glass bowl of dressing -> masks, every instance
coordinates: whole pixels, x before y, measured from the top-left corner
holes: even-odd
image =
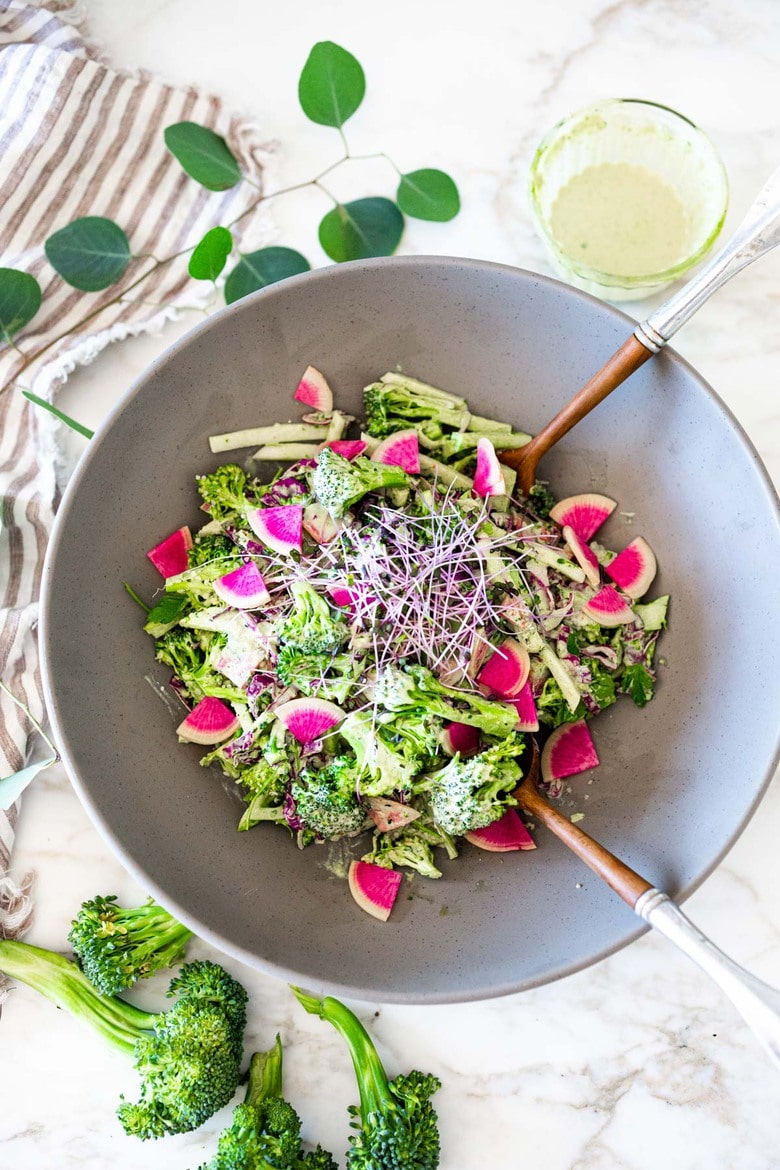
[[[570,283],[608,301],[636,300],[652,295],[682,276],[709,251],[721,230],[728,206],[728,183],[724,165],[709,138],[687,118],[663,105],[635,99],[607,99],[578,112],[558,123],[542,141],[533,160],[530,177],[530,197],[535,224],[557,272]]]

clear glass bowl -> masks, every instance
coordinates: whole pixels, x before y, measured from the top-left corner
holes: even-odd
[[[608,99],[582,110],[558,123],[544,138],[537,150],[530,172],[530,200],[536,228],[546,246],[554,268],[568,282],[608,301],[641,299],[659,291],[683,275],[709,251],[722,228],[728,205],[728,181],[722,161],[708,137],[684,116],[665,106],[636,99]],[[666,240],[666,262],[657,271],[606,271],[585,262],[586,240],[576,249],[569,240],[567,249],[553,230],[556,201],[571,180],[607,163],[618,168],[609,172],[615,177],[647,179],[646,199],[654,192],[666,198],[677,219],[674,246]],[[593,210],[594,216],[603,215],[603,205]],[[639,218],[636,230],[641,233],[643,224]],[[606,225],[601,223],[602,236]]]

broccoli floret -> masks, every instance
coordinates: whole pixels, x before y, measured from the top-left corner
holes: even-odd
[[[386,667],[376,683],[375,700],[383,707],[392,711],[417,711],[446,720],[477,726],[488,734],[502,737],[508,735],[517,722],[517,712],[511,705],[483,697],[475,692],[460,691],[440,683],[430,671],[420,665],[409,665],[403,670],[393,666]],[[455,707],[452,702],[446,702],[439,696],[458,701],[463,707]]]
[[[248,483],[246,473],[236,464],[224,464],[211,474],[196,477],[198,491],[206,504],[211,518],[222,519],[231,514],[243,514],[248,504],[246,493]]]
[[[231,1125],[220,1135],[216,1156],[199,1170],[337,1170],[337,1165],[330,1154],[318,1145],[314,1151],[304,1154],[301,1148],[301,1122],[296,1110],[282,1097],[282,1049],[279,1035],[271,1051],[253,1054],[250,1064],[248,1084],[244,1102],[234,1108]]]
[[[196,536],[194,544],[188,551],[188,568],[194,568],[218,560],[222,560],[229,557],[236,558],[238,551],[234,542],[228,537],[222,534],[212,534],[201,536]],[[223,572],[229,572],[230,568],[225,568]]]
[[[363,455],[349,461],[326,447],[318,456],[317,465],[312,474],[312,488],[317,499],[335,519],[342,517],[348,508],[368,493],[385,488],[409,486],[409,477],[401,468],[372,461]]]
[[[439,749],[443,720],[427,711],[405,710],[402,716],[395,718],[381,717],[382,732],[385,737],[391,736],[406,757],[423,765],[426,760],[435,755]]]
[[[157,1013],[143,1011],[117,997],[100,995],[77,965],[58,954],[15,940],[0,941],[0,971],[34,988],[76,1017],[86,1020],[111,1044],[134,1058],[134,1066],[141,1075],[141,1093],[136,1104],[122,1099],[117,1112],[126,1133],[145,1139],[194,1130],[231,1100],[239,1083],[247,998],[244,988],[218,965],[204,960],[185,965],[169,987],[168,995],[177,999],[168,1010]]]
[[[421,768],[417,761],[408,759],[398,747],[386,741],[380,726],[374,723],[370,712],[351,712],[338,728],[339,735],[345,739],[355,754],[360,775],[359,788],[362,796],[382,796],[410,789],[413,777]]]
[[[431,811],[435,822],[446,832],[455,836],[489,825],[517,802],[511,793],[521,780],[522,773],[514,757],[520,756],[523,746],[523,736],[514,732],[496,745],[466,760],[457,756],[443,769],[428,777]]]
[[[551,508],[556,504],[556,498],[546,483],[537,481],[530,490],[528,498],[529,504],[534,513],[542,519],[548,519]]]
[[[284,645],[279,648],[276,663],[276,673],[285,686],[293,686],[304,695],[311,695],[342,704],[353,689],[362,670],[364,660],[351,654],[308,654],[291,645]]]
[[[349,629],[343,621],[333,618],[329,605],[309,584],[303,581],[294,581],[290,587],[294,608],[285,618],[278,622],[276,628],[280,644],[305,655],[333,654],[349,637]]]
[[[235,544],[224,537],[213,536],[205,537],[188,552],[188,568],[181,573],[166,580],[166,592],[184,595],[196,608],[205,605],[223,605],[213,588],[213,581],[239,567],[240,562],[240,554]]]
[[[444,848],[451,859],[457,857],[457,849],[450,835],[426,818],[421,817],[399,830],[375,834],[373,850],[361,859],[388,868],[403,866],[413,869],[425,877],[436,879],[443,876],[435,863],[433,849],[437,847]]]
[[[174,964],[182,957],[193,932],[181,924],[166,910],[150,899],[141,907],[125,908],[117,905],[117,896],[97,897],[83,903],[72,925],[68,938],[83,970],[92,984],[105,995],[114,995],[132,986],[137,979],[146,978]]]
[[[350,1136],[350,1148],[347,1154],[347,1170],[437,1170],[440,1156],[440,1141],[437,1116],[430,1099],[441,1086],[437,1077],[416,1071],[389,1080],[369,1034],[354,1014],[343,1004],[331,997],[321,1000],[293,987],[295,994],[305,1010],[331,1023],[346,1042],[352,1059],[360,1096],[360,1106],[350,1108],[356,1132]]]
[[[279,762],[272,762],[266,759],[261,759],[252,765],[239,771],[237,778],[244,790],[244,797],[248,806],[241,818],[238,827],[240,831],[248,830],[257,824],[268,819],[267,810],[282,805],[291,773],[290,766],[280,767]]]
[[[357,798],[356,789],[359,773],[356,758],[351,755],[343,755],[336,758],[319,770],[304,769],[298,778],[293,781],[290,789],[297,815],[303,822],[305,827],[323,837],[332,839],[361,830],[367,817]]]
[[[216,639],[223,639],[222,635],[194,630],[180,626],[175,626],[156,641],[156,658],[170,667],[190,697],[196,702],[207,695],[229,701],[244,702],[247,696],[241,689],[234,686],[210,665],[207,652],[203,647],[204,640],[210,646],[214,644]]]
[[[393,432],[414,426],[423,429],[427,437],[435,439],[442,435],[444,426],[458,429],[467,425],[470,417],[464,400],[455,398],[442,392],[434,393],[432,388],[416,382],[388,383],[381,381],[370,385],[364,389],[364,403],[368,433],[377,437],[383,437]]]

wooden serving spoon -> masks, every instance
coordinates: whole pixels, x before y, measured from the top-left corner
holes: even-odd
[[[519,489],[527,496],[534,483],[539,460],[568,431],[654,354],[658,352],[711,295],[738,272],[780,243],[780,168],[775,171],[754,202],[739,227],[726,244],[705,267],[645,320],[562,410],[524,447],[499,453],[500,461],[517,470]]]
[[[780,1067],[780,992],[756,978],[724,954],[685,916],[673,900],[624,863],[551,805],[538,789],[540,753],[536,742],[532,739],[532,754],[526,775],[514,794],[522,808],[550,830],[600,877],[645,921],[672,942],[710,976],[730,1000],[776,1064]]]

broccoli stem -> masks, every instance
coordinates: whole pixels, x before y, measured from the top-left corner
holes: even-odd
[[[245,1100],[245,1104],[256,1105],[267,1097],[282,1097],[282,1071],[283,1055],[280,1037],[277,1033],[274,1047],[267,1052],[255,1052],[251,1058]]]
[[[507,434],[512,431],[511,424],[476,415],[472,413],[470,417],[468,431],[491,435],[500,433]]]
[[[466,400],[417,379],[393,372],[389,372],[381,376],[380,380],[382,383],[406,387],[413,392],[437,399],[451,406],[455,409],[462,410],[468,409]]]
[[[315,459],[320,451],[320,443],[278,443],[276,444],[269,444],[259,447],[251,456],[252,460],[263,461],[297,462],[302,459]]]
[[[74,963],[62,956],[17,940],[1,940],[0,945],[0,970],[8,976],[26,984],[42,994],[57,1006],[88,1022],[110,1043],[120,1050],[132,1055],[136,1043],[141,1035],[153,1029],[157,1016],[137,1008],[116,997],[104,997],[97,993],[87,978]]]
[[[421,472],[429,477],[436,478],[440,483],[465,490],[473,489],[473,480],[441,462],[421,453],[419,457]]]
[[[249,428],[209,437],[209,447],[214,454],[245,447],[284,442],[322,441],[324,429],[321,425],[298,423],[281,423],[263,427]]]
[[[292,991],[307,1012],[318,1016],[335,1027],[346,1043],[352,1060],[360,1094],[361,1112],[364,1123],[369,1115],[395,1106],[386,1073],[370,1036],[358,1018],[341,1002],[331,997],[326,997],[321,1000],[293,986]]]

